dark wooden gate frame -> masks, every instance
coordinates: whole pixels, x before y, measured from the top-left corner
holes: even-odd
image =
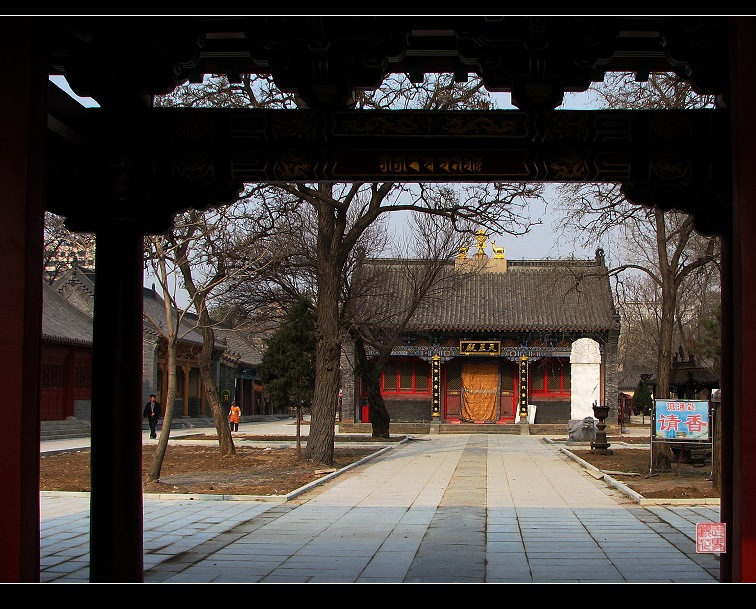
[[[673,114],[677,146],[656,137],[653,115],[626,113],[565,113],[562,118],[582,127],[585,139],[555,138],[554,117],[545,112],[496,114],[489,128],[510,130],[523,138],[486,140],[460,132],[449,115],[441,115],[422,141],[438,138],[431,157],[414,141],[398,135],[377,137],[353,122],[348,111],[326,117],[301,112],[282,120],[299,122],[298,138],[280,140],[275,136],[276,114],[237,116],[236,112],[200,111],[185,115],[197,134],[207,125],[207,137],[191,150],[198,156],[181,160],[166,154],[167,143],[187,151],[186,132],[171,130],[170,111],[139,113],[119,108],[80,116],[75,132],[56,118],[56,108],[66,103],[49,90],[46,27],[3,27],[7,86],[0,93],[3,147],[0,157],[1,206],[0,251],[5,262],[7,288],[0,297],[5,340],[0,369],[4,383],[5,438],[0,448],[7,491],[0,508],[0,572],[4,581],[39,582],[39,375],[41,332],[42,229],[45,209],[72,216],[70,229],[97,231],[97,296],[94,329],[90,578],[94,582],[143,582],[141,451],[141,401],[143,235],[166,230],[174,213],[188,204],[204,207],[232,199],[242,181],[381,179],[392,167],[391,180],[442,181],[454,181],[446,174],[461,167],[458,181],[504,179],[574,181],[621,181],[631,201],[695,213],[698,230],[722,237],[722,484],[721,515],[727,526],[727,553],[721,556],[720,582],[756,582],[756,433],[756,396],[748,380],[756,366],[756,255],[749,245],[756,234],[756,114],[752,110],[756,92],[756,19],[739,17],[729,19],[727,59],[718,69],[730,71],[729,107],[720,111]],[[71,156],[64,142],[74,142],[82,133],[98,142],[97,152]],[[131,168],[134,183],[119,182],[123,168],[110,162],[119,151],[142,164]],[[154,198],[136,198],[130,188],[148,185]],[[692,162],[673,163],[686,146]],[[417,128],[429,119],[419,113],[410,117]],[[374,115],[389,130],[393,117]],[[202,162],[214,175],[203,182]],[[460,141],[465,141],[466,156],[456,155]],[[315,162],[302,164],[303,147]],[[159,145],[163,156],[153,157]]]

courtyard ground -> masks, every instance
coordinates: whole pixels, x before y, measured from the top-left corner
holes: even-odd
[[[161,470],[160,480],[143,485],[145,493],[214,494],[239,495],[284,495],[384,448],[386,440],[375,441],[375,446],[365,446],[371,439],[364,436],[336,436],[341,443],[335,447],[335,462],[332,468],[302,460],[296,447],[292,447],[292,436],[261,436],[234,434],[237,443],[235,456],[226,458],[220,456],[216,436],[198,434],[181,438],[207,441],[202,446],[169,444]],[[583,460],[647,498],[719,498],[719,490],[713,486],[710,461],[673,463],[671,469],[651,472],[648,436],[607,436],[613,454],[605,455],[592,451],[589,445],[562,445]],[[40,465],[40,490],[90,491],[89,448],[70,452],[42,455]],[[143,472],[145,476],[154,456],[155,444],[146,444],[143,449]],[[360,446],[348,447],[350,441],[359,441]],[[245,440],[254,441],[254,446],[240,444]],[[301,436],[302,454],[307,436]],[[405,436],[394,436],[391,441],[398,442]]]

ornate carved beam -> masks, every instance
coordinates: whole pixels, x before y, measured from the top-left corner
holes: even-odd
[[[73,224],[123,212],[142,219],[151,231],[175,212],[191,207],[202,208],[235,200],[244,182],[388,181],[405,182],[597,182],[621,184],[629,201],[696,214],[698,231],[715,235],[729,228],[729,167],[728,110],[600,111],[384,111],[342,111],[318,113],[302,110],[154,109],[138,113],[125,120],[122,115],[95,110],[79,128],[88,144],[76,154],[65,154],[65,147],[53,158],[50,210],[65,214]],[[69,171],[55,171],[62,163]]]

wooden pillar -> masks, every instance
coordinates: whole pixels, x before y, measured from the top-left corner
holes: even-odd
[[[248,381],[241,378],[234,378],[232,382],[232,394],[241,410],[242,415],[250,414],[247,407],[247,393],[245,390],[245,385]]]
[[[189,409],[189,386],[190,378],[191,366],[185,365],[182,367],[183,379],[183,408],[184,416],[188,415]],[[202,403],[198,407],[199,414],[202,415]]]
[[[440,422],[442,420],[441,413],[441,357],[438,355],[433,355],[431,363],[432,388],[431,395],[431,413],[432,421]]]
[[[4,75],[12,85],[0,88],[0,119],[2,123],[2,146],[0,150],[0,196],[3,220],[0,224],[0,254],[3,262],[4,282],[8,289],[0,290],[0,311],[3,346],[0,350],[0,372],[2,376],[3,398],[0,402],[6,433],[0,445],[0,462],[3,468],[4,494],[0,506],[0,581],[34,583],[39,581],[40,538],[39,469],[40,415],[39,409],[42,308],[42,264],[44,207],[43,184],[45,113],[47,79],[44,38],[37,34],[40,28],[21,27],[7,19],[0,37],[4,56],[13,57]]]
[[[64,417],[74,416],[75,404],[75,371],[76,361],[75,356],[76,350],[73,346],[66,349],[65,362],[65,396]]]
[[[723,292],[723,378],[720,422],[722,426],[722,517],[727,526],[727,554],[721,557],[721,582],[756,582],[756,496],[756,392],[750,381],[756,368],[756,318],[753,314],[753,303],[756,298],[756,251],[753,247],[753,237],[756,232],[756,173],[752,170],[756,164],[756,115],[753,110],[756,88],[753,77],[756,72],[756,19],[749,17],[731,18],[731,86],[733,194],[732,240],[723,239],[723,247],[729,250],[723,257],[723,275],[727,275],[728,293]],[[726,311],[725,298],[732,306]]]
[[[158,364],[158,372],[160,380],[160,389],[158,397],[163,411],[161,414],[164,414],[166,406],[167,386],[168,380],[167,367],[163,364]]]
[[[203,384],[201,375],[198,368],[198,374],[196,380],[196,393],[198,398],[201,405],[201,409],[204,411],[206,408],[207,400],[205,394],[203,390]]]
[[[519,358],[518,385],[519,423],[527,424],[529,397],[528,393],[529,381],[529,360],[527,356],[522,356]]]
[[[143,236],[135,221],[111,219],[98,228],[96,235],[96,273],[93,328],[93,388],[92,395],[90,537],[90,581],[95,583],[112,582],[143,582],[142,411],[142,356],[143,322],[142,318]]]

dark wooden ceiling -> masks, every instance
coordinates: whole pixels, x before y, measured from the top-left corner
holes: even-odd
[[[674,72],[691,83],[696,92],[723,96],[727,91],[727,17],[714,16],[433,16],[97,17],[51,17],[49,54],[50,74],[64,74],[77,94],[94,97],[103,105],[121,102],[138,89],[144,94],[166,93],[185,81],[200,81],[203,74],[226,74],[233,81],[241,74],[271,74],[282,91],[296,91],[311,104],[346,104],[353,89],[375,89],[388,74],[405,73],[414,81],[421,82],[425,73],[452,73],[461,81],[476,73],[490,92],[511,92],[514,105],[523,110],[533,106],[556,108],[565,92],[582,92],[610,71],[633,72],[641,81],[654,71]]]

